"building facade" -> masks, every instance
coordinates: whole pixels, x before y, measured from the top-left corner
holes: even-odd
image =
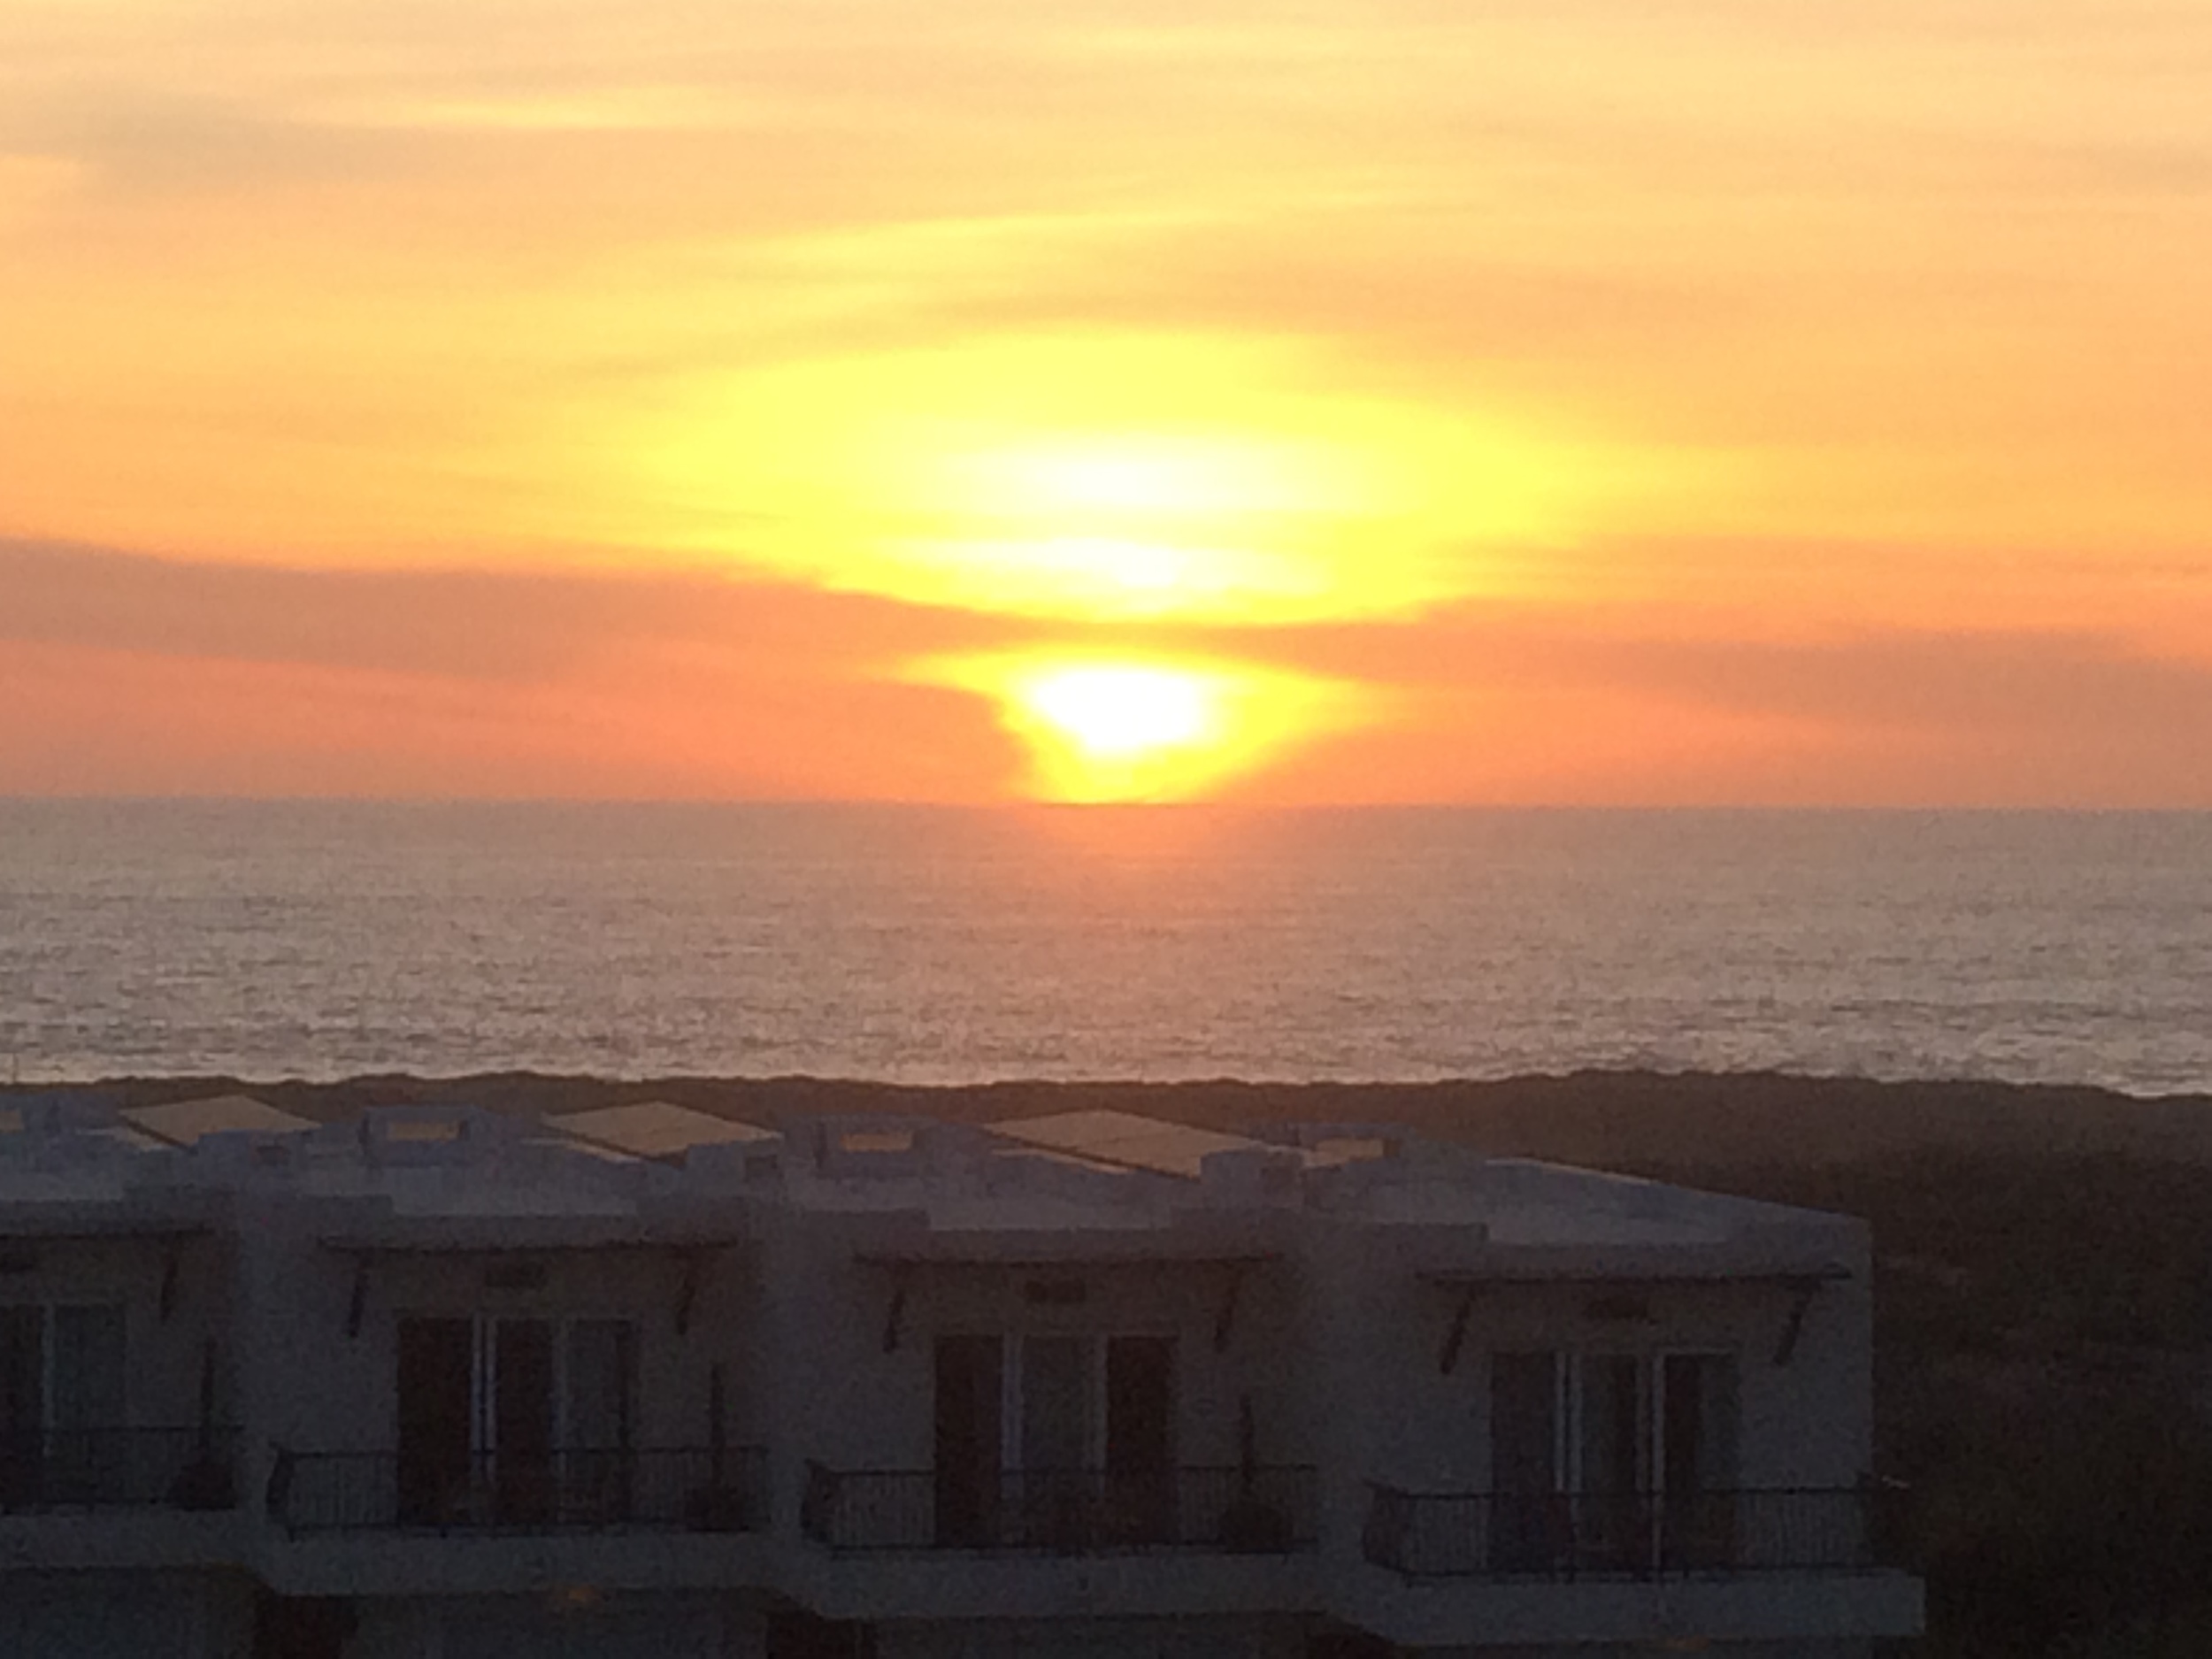
[[[1016,1655],[1587,1655],[1691,1647],[1743,1659],[1845,1659],[1919,1628],[1920,1586],[1877,1560],[1871,1525],[1870,1248],[1856,1221],[1439,1146],[1372,1125],[1286,1125],[1240,1138],[1110,1112],[978,1126],[902,1118],[805,1118],[770,1131],[655,1102],[536,1120],[454,1107],[389,1109],[319,1125],[236,1098],[118,1112],[64,1094],[0,1102],[0,1654],[173,1659],[996,1659]]]

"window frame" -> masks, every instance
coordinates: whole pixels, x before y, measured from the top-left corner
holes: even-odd
[[[541,1313],[479,1310],[460,1313],[426,1309],[409,1309],[395,1313],[393,1326],[396,1337],[400,1325],[412,1320],[466,1319],[470,1326],[470,1385],[467,1414],[472,1456],[497,1456],[498,1332],[502,1324],[540,1325],[550,1329],[551,1440],[556,1450],[628,1451],[639,1448],[643,1370],[642,1322],[631,1315],[589,1312]],[[572,1327],[587,1324],[617,1325],[628,1328],[625,1426],[627,1445],[612,1448],[577,1448],[570,1440],[573,1411],[571,1346]],[[397,1374],[394,1374],[395,1402],[397,1395]]]
[[[1636,1364],[1636,1494],[1666,1496],[1667,1361],[1680,1358],[1724,1361],[1736,1380],[1736,1415],[1740,1417],[1741,1361],[1740,1352],[1716,1343],[1637,1345],[1589,1344],[1559,1348],[1494,1348],[1485,1376],[1486,1416],[1496,1411],[1496,1359],[1502,1355],[1548,1355],[1552,1362],[1552,1492],[1563,1496],[1590,1494],[1586,1466],[1586,1365],[1593,1360],[1631,1360]],[[1732,1433],[1724,1488],[1740,1483],[1740,1429]],[[1491,1443],[1491,1486],[1496,1486],[1494,1438]]]
[[[39,1344],[38,1416],[35,1432],[43,1437],[60,1432],[127,1430],[135,1426],[133,1382],[131,1310],[127,1300],[61,1295],[13,1300],[0,1304],[11,1310],[31,1310],[38,1315]],[[64,1311],[111,1311],[117,1317],[119,1332],[119,1363],[117,1379],[118,1422],[79,1425],[65,1430],[57,1420],[59,1317]]]
[[[1072,1340],[1080,1345],[1085,1405],[1084,1460],[1077,1472],[1102,1473],[1108,1467],[1110,1409],[1108,1354],[1112,1341],[1123,1338],[1145,1338],[1166,1341],[1174,1356],[1170,1378],[1171,1456],[1179,1455],[1185,1384],[1182,1333],[1172,1328],[1155,1324],[1076,1332],[1034,1326],[1001,1332],[1001,1468],[1009,1474],[1024,1472],[1029,1467],[1024,1455],[1023,1381],[1025,1372],[1025,1345],[1036,1341]]]

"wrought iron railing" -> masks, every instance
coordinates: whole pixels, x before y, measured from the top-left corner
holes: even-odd
[[[572,1448],[435,1456],[388,1452],[278,1452],[266,1493],[269,1513],[294,1533],[357,1530],[504,1531],[523,1532],[640,1529],[739,1532],[760,1530],[766,1519],[764,1454],[757,1447],[670,1448]]]
[[[1132,1473],[1093,1471],[838,1471],[810,1462],[801,1515],[803,1532],[812,1540],[840,1551],[958,1549],[1074,1555],[1132,1550],[1202,1550],[1239,1553],[1284,1553],[1310,1548],[1315,1540],[1314,1470],[1304,1466],[1188,1468]]]
[[[1376,1484],[1363,1533],[1366,1559],[1410,1578],[1549,1578],[1847,1570],[1870,1566],[1870,1493],[1861,1488],[1699,1491],[1686,1494],[1417,1494]]]
[[[0,1431],[0,1513],[95,1509],[162,1507],[204,1510],[230,1509],[237,1502],[234,1471],[235,1430],[197,1425],[190,1428],[55,1428]]]

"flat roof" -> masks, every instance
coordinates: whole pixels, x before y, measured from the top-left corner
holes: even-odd
[[[992,1133],[1023,1144],[1094,1162],[1192,1179],[1200,1177],[1203,1158],[1215,1153],[1245,1149],[1282,1150],[1252,1139],[1102,1109],[1003,1121],[990,1125]]]
[[[295,1116],[240,1093],[125,1110],[120,1116],[139,1130],[173,1146],[191,1147],[208,1135],[228,1133],[294,1133],[318,1127],[312,1120]]]
[[[751,1142],[773,1139],[773,1133],[751,1125],[664,1101],[647,1101],[548,1117],[542,1120],[546,1126],[583,1141],[638,1157],[672,1160],[696,1146]]]

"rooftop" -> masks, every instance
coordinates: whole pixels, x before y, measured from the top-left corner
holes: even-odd
[[[247,1095],[234,1094],[127,1110],[119,1116],[137,1131],[173,1146],[191,1147],[211,1135],[228,1133],[289,1133],[314,1129],[313,1121],[288,1113]]]
[[[0,1213],[13,1210],[25,1225],[88,1204],[161,1210],[175,1190],[242,1187],[349,1207],[343,1225],[390,1241],[411,1226],[488,1238],[503,1227],[534,1237],[565,1227],[598,1236],[611,1227],[745,1230],[745,1216],[758,1204],[850,1217],[876,1251],[953,1259],[1090,1252],[1140,1259],[1183,1259],[1281,1248],[1286,1212],[1306,1211],[1395,1242],[1425,1272],[1587,1271],[1657,1250],[1694,1271],[1801,1271],[1835,1256],[1848,1220],[1528,1159],[1495,1159],[1374,1125],[1276,1125],[1248,1136],[1111,1111],[1090,1110],[976,1126],[919,1118],[796,1118],[776,1130],[655,1099],[541,1118],[460,1106],[383,1108],[321,1126],[241,1094],[115,1111],[51,1096],[0,1115]]]

